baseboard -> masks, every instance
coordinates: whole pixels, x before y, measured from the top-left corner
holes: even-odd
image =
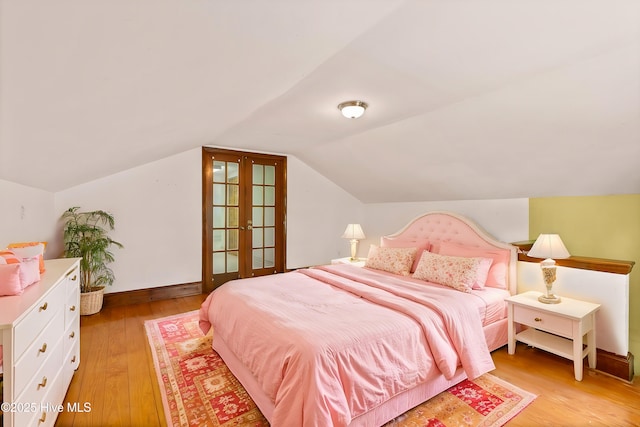
[[[202,282],[193,282],[191,283],[179,284],[160,287],[113,293],[108,293],[104,294],[103,307],[109,307],[120,306],[182,297],[197,295],[202,293]]]
[[[616,354],[599,349],[597,349],[597,370],[630,382],[634,379],[634,358],[633,354],[629,353],[625,356]]]

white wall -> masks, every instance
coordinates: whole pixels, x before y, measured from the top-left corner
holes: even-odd
[[[56,193],[55,204],[58,216],[69,207],[80,206],[82,210],[103,209],[115,216],[115,229],[110,236],[124,245],[124,249],[113,249],[116,261],[111,265],[116,278],[115,284],[105,292],[117,292],[201,281],[201,201],[202,197],[201,170],[201,149],[198,148]]]
[[[425,202],[398,203],[368,204],[364,206],[365,219],[362,225],[367,239],[360,242],[358,256],[365,257],[370,244],[378,244],[381,236],[395,233],[416,217],[427,212],[436,211],[450,211],[467,217],[473,220],[482,228],[497,239],[508,243],[517,241],[528,240],[529,226],[529,214],[528,199],[523,198],[519,199],[485,200]]]
[[[54,194],[46,191],[18,184],[0,179],[0,193],[2,197],[0,212],[0,248],[4,248],[8,243],[27,241],[45,241],[50,242],[54,239],[55,231]],[[50,245],[45,254],[47,258],[51,257]]]
[[[361,223],[363,219],[363,204],[325,177],[294,157],[288,157],[287,162],[287,268],[296,268],[329,263],[331,259],[350,256],[350,243],[341,237],[348,223]]]

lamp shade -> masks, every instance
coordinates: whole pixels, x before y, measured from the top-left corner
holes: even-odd
[[[354,240],[360,240],[365,239],[365,235],[362,228],[360,224],[348,224],[345,231],[342,236],[342,238]]]
[[[558,234],[540,234],[536,240],[528,254],[529,257],[547,259],[561,259],[570,257],[570,254]]]

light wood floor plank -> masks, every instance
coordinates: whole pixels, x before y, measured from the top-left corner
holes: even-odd
[[[90,413],[61,413],[55,425],[69,427],[118,425],[123,426],[166,427],[160,391],[144,326],[144,320],[168,316],[198,309],[205,296],[197,296],[138,304],[125,307],[104,308],[99,314],[81,317],[81,364],[74,377],[65,402],[89,402],[93,408]],[[497,368],[491,373],[521,388],[538,395],[537,399],[507,425],[515,427],[546,426],[617,426],[628,427],[640,425],[640,386],[637,379],[632,384],[586,368],[583,382],[574,381],[572,362],[546,352],[518,344],[516,354],[508,355],[506,346],[492,353]]]

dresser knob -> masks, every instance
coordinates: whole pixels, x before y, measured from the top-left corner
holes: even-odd
[[[76,361],[76,356],[74,355],[70,361],[71,363],[75,363]]]
[[[47,377],[45,377],[47,376],[43,377],[42,382],[38,384],[38,389],[43,388],[46,386],[47,382]]]
[[[48,303],[46,302],[41,306],[39,307],[39,311],[43,311],[47,309],[48,307]]]
[[[45,342],[39,350],[39,352],[44,353],[45,353],[47,349],[47,345]]]
[[[541,318],[537,317],[533,319],[537,322],[541,322],[543,320]]]
[[[69,336],[70,339],[71,337],[71,339],[75,337],[75,333],[73,330]]]
[[[77,277],[77,275],[74,275],[71,279],[72,281],[76,281]]]
[[[38,421],[39,425],[41,423],[44,423],[46,420],[46,412],[43,412],[41,417]]]
[[[76,306],[74,305],[70,307],[69,310],[73,312],[74,311],[76,310]]]

